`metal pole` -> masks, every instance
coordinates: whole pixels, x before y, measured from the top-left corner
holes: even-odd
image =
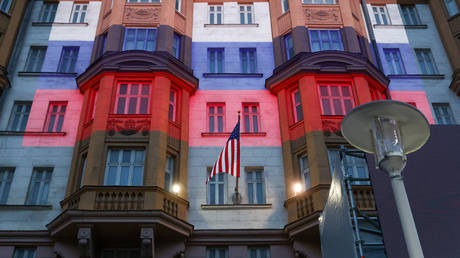
[[[393,192],[402,228],[404,237],[406,244],[408,252],[410,258],[422,258],[424,257],[413,217],[407,195],[404,184],[403,179],[400,173],[394,173],[396,174],[390,175]]]

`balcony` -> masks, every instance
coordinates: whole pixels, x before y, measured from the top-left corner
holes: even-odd
[[[61,206],[63,210],[82,210],[105,211],[135,211],[158,210],[162,211],[176,218],[186,220],[189,202],[177,196],[158,187],[154,186],[84,186],[61,202]]]

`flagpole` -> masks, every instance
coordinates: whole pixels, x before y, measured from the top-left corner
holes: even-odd
[[[236,181],[235,192],[235,196],[236,204],[239,204],[240,202],[240,198],[238,190],[239,180],[239,178],[237,174],[236,176]],[[242,111],[238,111],[238,124],[240,121],[240,112]]]

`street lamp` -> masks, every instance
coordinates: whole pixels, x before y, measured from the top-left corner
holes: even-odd
[[[424,258],[416,228],[401,174],[406,164],[406,155],[419,149],[425,144],[429,137],[430,133],[428,121],[420,111],[412,106],[403,102],[388,100],[380,100],[367,103],[359,106],[350,111],[343,119],[341,127],[342,133],[345,139],[353,146],[365,152],[374,154],[377,167],[388,173],[390,178],[397,209],[400,219],[404,237],[407,246],[409,257],[414,258]]]

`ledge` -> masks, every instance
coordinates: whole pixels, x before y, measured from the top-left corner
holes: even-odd
[[[80,23],[72,23],[58,22],[54,22],[53,25],[64,25],[79,26],[87,26],[90,24],[86,22]]]
[[[3,11],[4,10],[0,10],[0,14],[2,14],[8,16],[10,18],[11,18],[11,14],[8,13]],[[10,8],[11,10],[11,7]]]
[[[435,74],[431,75],[423,74],[403,74],[399,75],[387,75],[388,78],[401,79],[432,79],[441,80],[445,78],[446,77],[442,74]]]
[[[201,204],[201,208],[205,210],[226,210],[231,209],[229,210],[238,209],[268,209],[272,208],[272,204],[240,204],[236,205],[230,204],[217,205]]]
[[[50,210],[52,209],[52,205],[17,205],[11,204],[13,205],[7,204],[1,204],[0,206],[0,210],[11,210],[9,209],[18,210],[32,210],[30,209],[37,210]]]
[[[236,27],[259,27],[259,25],[258,23],[254,23],[252,24],[204,24],[204,27],[219,27],[223,28]]]
[[[0,136],[28,136],[32,135],[47,136],[65,136],[66,134],[66,132],[31,132],[27,131],[23,132],[11,131],[0,131]]]
[[[448,19],[448,22],[450,22],[455,19],[455,18],[460,17],[460,12],[456,14],[452,16],[451,15]]]
[[[231,135],[231,132],[202,132],[201,135],[203,137],[221,137],[225,136],[228,137]],[[249,133],[243,132],[239,134],[244,137],[251,136],[264,137],[268,133],[264,132],[255,132],[257,133],[251,132]]]
[[[261,73],[202,73],[203,77],[208,78],[218,78],[237,77],[243,77],[247,78],[248,77],[259,78],[263,77],[263,74]]]
[[[53,72],[27,72],[21,71],[23,72],[18,72],[18,76],[28,76],[32,77],[39,76],[49,76],[72,77],[76,77],[77,75],[77,73],[71,73]]]
[[[54,24],[51,22],[32,22],[32,26],[42,26],[46,27],[51,26]]]
[[[389,25],[381,24],[373,24],[373,27],[376,28],[395,28],[397,27],[409,29],[427,29],[428,27],[429,26],[425,24],[411,25],[399,24],[393,25],[387,24]]]

